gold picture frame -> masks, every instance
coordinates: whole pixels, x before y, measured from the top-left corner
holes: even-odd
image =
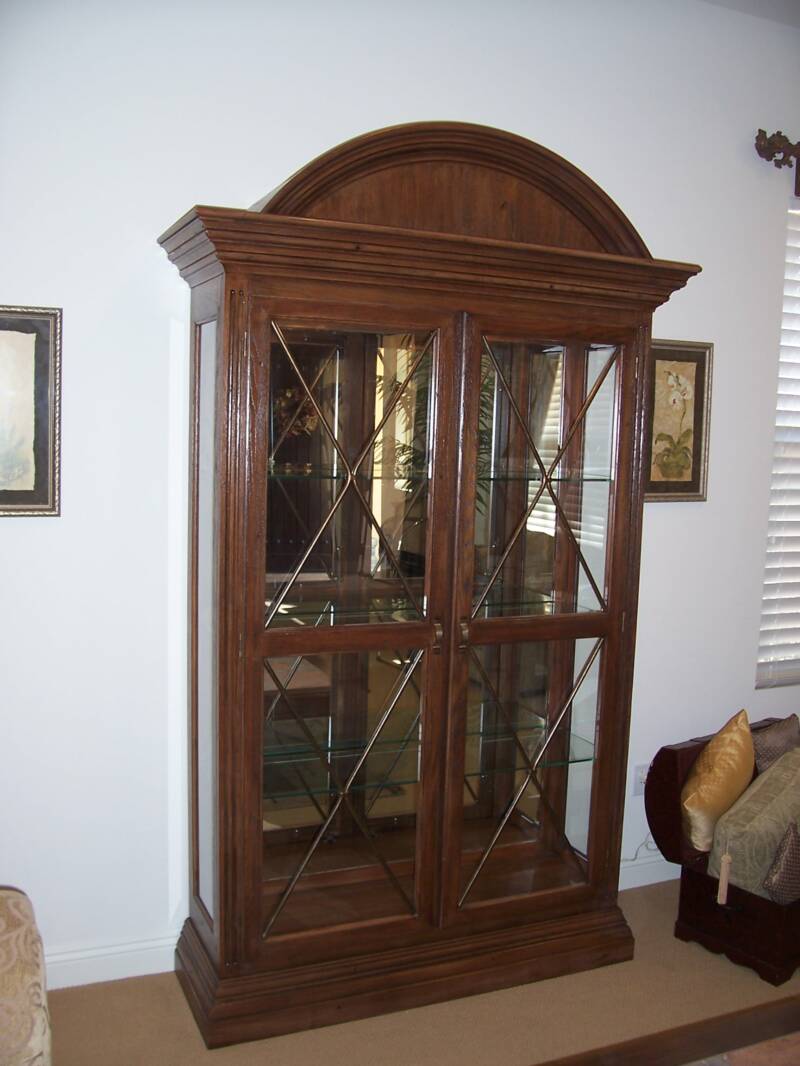
[[[60,308],[0,306],[0,516],[58,516],[60,512],[60,437],[62,312]]]
[[[707,496],[708,451],[710,422],[713,343],[653,339],[650,351],[650,373],[645,422],[645,501],[705,501]]]

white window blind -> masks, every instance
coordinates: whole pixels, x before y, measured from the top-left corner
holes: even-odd
[[[775,441],[770,493],[768,533],[756,686],[765,687],[800,683],[800,208],[796,199],[788,214],[788,220]]]
[[[561,411],[563,399],[563,354],[556,360],[556,367],[543,426],[538,439],[538,451],[545,469],[549,469],[558,452],[561,421]],[[555,535],[556,510],[549,492],[544,492],[527,522],[527,531],[547,534],[551,537]],[[528,504],[539,489],[538,482],[530,481],[528,492]]]

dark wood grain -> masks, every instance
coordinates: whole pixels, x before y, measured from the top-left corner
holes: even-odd
[[[588,309],[595,304],[620,309],[635,307],[653,310],[701,269],[694,265],[599,252],[579,252],[572,249],[457,236],[441,233],[415,233],[404,229],[303,218],[287,218],[234,209],[197,206],[163,235],[159,241],[189,284],[196,284],[217,272],[220,265],[227,270],[238,268],[296,280],[346,282],[352,299],[357,299],[360,286],[380,286],[385,303],[388,285],[403,285],[430,294],[450,292],[463,307],[465,297],[477,291],[526,299],[543,294],[548,302],[571,297]],[[610,314],[605,320],[612,328],[618,317]]]
[[[534,932],[531,927],[463,936],[415,951],[402,950],[276,971],[245,974],[220,979],[205,959],[202,945],[190,924],[185,925],[177,950],[177,971],[208,1046],[213,1047],[335,1023],[510,986],[631,958],[630,933],[618,914],[595,910],[576,916],[542,922]]]
[[[599,681],[601,692],[596,747],[597,772],[593,775],[591,818],[589,836],[593,843],[589,874],[592,884],[615,899],[620,855],[635,647],[635,622],[637,605],[642,507],[641,480],[641,451],[637,446],[635,429],[643,398],[640,376],[641,335],[637,329],[620,348],[616,373],[617,433],[617,485],[610,504],[606,578],[609,630],[603,647]]]
[[[629,221],[599,187],[564,159],[537,144],[507,132],[471,124],[438,122],[408,124],[371,132],[332,149],[296,173],[262,204],[264,213],[365,222],[411,229],[490,237],[508,241],[614,252],[645,258],[649,252]]]
[[[539,1066],[659,1066],[683,1066],[688,1063],[696,1064],[710,1056],[717,1055],[796,1032],[800,1023],[800,996],[791,996],[774,1002],[770,1002],[612,1045],[540,1063]]]
[[[218,669],[215,787],[217,912],[209,916],[198,893],[198,765],[196,720],[192,719],[193,890],[190,914],[176,952],[179,976],[206,1041],[214,1046],[426,1003],[631,958],[634,940],[616,902],[631,683],[641,522],[643,366],[652,312],[700,268],[653,259],[627,219],[597,186],[563,159],[510,134],[450,122],[379,131],[334,150],[296,175],[259,212],[197,206],[162,236],[162,246],[193,289],[193,321],[218,318],[216,501],[216,650]],[[266,560],[282,537],[297,537],[295,517],[277,514],[268,494],[271,389],[285,390],[296,378],[274,358],[275,322],[302,340],[304,332],[342,338],[344,375],[336,385],[345,417],[342,440],[352,454],[375,422],[378,334],[421,332],[434,337],[434,418],[424,549],[415,545],[414,589],[427,600],[419,621],[264,628]],[[575,612],[578,568],[559,525],[555,612],[471,619],[483,334],[516,343],[509,388],[524,409],[532,387],[525,345],[560,345],[568,361],[562,435],[586,398],[586,344],[621,345],[615,397],[617,414],[603,609]],[[303,864],[319,827],[312,819],[264,824],[265,659],[330,663],[327,674],[308,688],[296,730],[315,717],[348,734],[336,757],[356,775],[375,709],[368,703],[369,659],[385,649],[423,654],[419,667],[422,733],[413,806],[376,813],[365,835],[359,828],[368,812],[363,790],[343,794],[308,867]],[[499,776],[476,785],[478,799],[465,818],[465,761],[471,649],[480,647],[500,669],[502,700],[516,700],[515,678],[531,646],[547,641],[554,684],[546,712],[554,721],[572,680],[574,641],[603,637],[588,862],[564,849],[562,827],[541,828],[508,805],[524,767],[511,736],[491,736],[495,754],[481,765]],[[358,604],[364,515],[352,497],[342,506],[341,569]],[[565,820],[567,740],[559,739],[542,779],[551,797],[551,818]],[[524,465],[529,448],[525,432],[505,398],[496,441]],[[528,489],[509,485],[506,510],[492,519],[499,552],[526,507]],[[192,533],[190,687],[197,687],[197,535]],[[460,898],[506,808],[510,816],[468,898]],[[520,585],[524,574],[522,546],[508,550],[509,573]],[[579,427],[564,461],[579,466],[584,441]],[[580,505],[581,490],[575,485],[560,492],[572,512]],[[294,873],[298,879],[289,902],[266,932]],[[303,513],[312,526],[325,511],[313,500]],[[286,723],[295,713],[286,697],[275,721]],[[386,597],[402,593],[402,580],[389,577]],[[308,457],[310,445],[298,440],[294,453]],[[339,780],[323,802],[335,804]]]
[[[698,942],[712,952],[724,955],[733,962],[754,970],[764,981],[777,986],[789,980],[800,963],[800,901],[785,906],[730,885],[726,905],[717,903],[718,880],[699,870],[683,866],[678,915],[674,933],[679,939]]]

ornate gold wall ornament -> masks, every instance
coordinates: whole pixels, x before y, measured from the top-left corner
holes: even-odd
[[[800,142],[792,142],[779,130],[769,136],[764,129],[758,129],[755,141],[756,152],[762,158],[773,163],[777,169],[786,166],[791,167],[793,160],[800,160]],[[794,195],[800,198],[800,164],[795,169],[795,184]]]

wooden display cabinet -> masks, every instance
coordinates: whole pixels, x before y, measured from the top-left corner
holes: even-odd
[[[558,156],[511,134],[469,125],[434,123],[378,131],[336,148],[295,175],[256,211],[196,207],[160,239],[191,288],[194,331],[191,593],[192,907],[177,948],[178,974],[209,1046],[276,1034],[510,985],[631,958],[633,939],[616,902],[635,627],[642,489],[644,369],[652,311],[699,268],[654,260],[626,218],[592,182]]]

